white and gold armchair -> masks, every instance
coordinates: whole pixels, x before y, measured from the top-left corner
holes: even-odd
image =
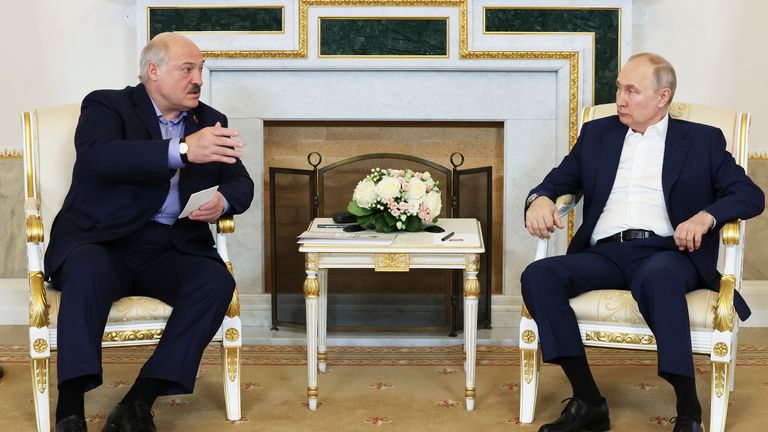
[[[703,288],[687,293],[693,353],[709,355],[712,365],[710,432],[722,432],[725,428],[729,394],[734,388],[734,369],[736,358],[738,323],[733,304],[735,290],[739,290],[741,285],[744,250],[745,220],[726,223],[721,232],[720,269],[722,275],[719,293]],[[643,350],[656,350],[655,338],[646,324],[629,290],[598,290],[585,293],[571,300],[570,304],[575,311],[584,345],[591,346]],[[728,150],[732,153],[739,165],[747,170],[750,114],[716,107],[674,102],[669,111],[672,117],[720,127],[726,137]],[[520,326],[519,345],[521,356],[520,379],[520,422],[531,423],[534,417],[541,354],[538,347],[539,337],[536,323],[523,304]],[[559,197],[556,204],[563,219],[568,214],[568,238],[572,237],[578,196],[567,195]],[[617,114],[615,103],[583,108],[581,122]],[[548,240],[539,240],[535,260],[547,257]]]
[[[27,243],[27,260],[30,295],[30,325],[29,334],[34,398],[38,432],[50,431],[49,383],[49,363],[51,351],[56,349],[56,329],[60,292],[50,289],[44,281],[42,259],[53,219],[62,205],[70,183],[75,158],[74,135],[80,112],[79,103],[21,113],[24,143],[25,195],[25,208]],[[156,344],[162,335],[172,307],[154,298],[133,296],[124,298],[113,303],[102,340],[102,347]],[[229,420],[240,420],[240,348],[242,343],[239,298],[237,288],[222,324],[213,341],[222,341],[222,362],[226,415]],[[234,218],[224,217],[217,221],[216,249],[232,273],[226,245],[226,234],[234,232]]]

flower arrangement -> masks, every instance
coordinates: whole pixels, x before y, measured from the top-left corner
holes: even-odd
[[[368,229],[374,229],[379,232],[406,231],[416,232],[421,231],[424,224],[435,223],[441,210],[441,194],[438,181],[434,180],[429,172],[415,172],[409,169],[404,170],[373,168],[367,176],[357,184],[347,210],[356,216],[358,224]]]

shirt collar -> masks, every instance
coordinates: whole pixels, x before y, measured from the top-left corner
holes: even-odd
[[[165,119],[162,114],[158,107],[152,98],[150,97],[151,101],[159,122],[165,125],[170,124],[175,126],[181,122],[187,116],[187,111],[181,112],[180,116],[170,122]]]
[[[631,127],[629,128],[625,137],[627,138],[633,135],[643,136],[648,137],[654,137],[664,141],[666,138],[669,120],[669,115],[667,112],[659,122],[653,125],[649,126],[643,135],[633,131]]]

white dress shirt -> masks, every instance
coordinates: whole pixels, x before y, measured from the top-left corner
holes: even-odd
[[[596,241],[628,229],[640,229],[653,231],[660,236],[672,236],[674,231],[668,215],[662,188],[662,172],[665,142],[670,117],[666,114],[661,121],[647,128],[644,134],[637,133],[630,128],[626,134],[614,183],[608,199],[591,236],[591,244],[595,245]]]

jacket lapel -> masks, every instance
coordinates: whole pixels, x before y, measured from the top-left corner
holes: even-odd
[[[668,201],[669,194],[672,187],[680,174],[690,146],[690,140],[687,139],[687,130],[680,121],[670,118],[669,121],[667,135],[665,142],[664,155],[662,171],[662,185],[665,201]]]
[[[157,119],[157,115],[152,104],[152,102],[143,84],[139,84],[135,88],[132,95],[132,101],[136,107],[136,112],[141,121],[143,122],[149,132],[151,137],[156,140],[162,140],[162,134],[160,130],[159,123]]]

